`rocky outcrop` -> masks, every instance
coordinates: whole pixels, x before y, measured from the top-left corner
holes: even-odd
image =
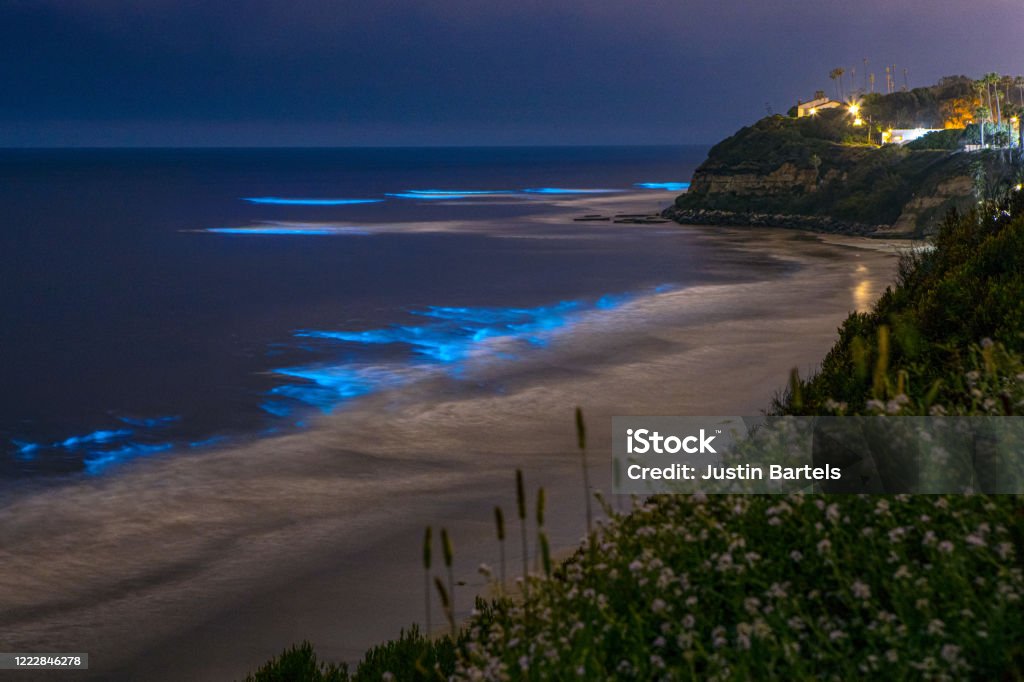
[[[800,168],[788,161],[768,174],[749,173],[725,174],[709,170],[698,171],[692,179],[690,191],[707,195],[728,194],[755,196],[800,194],[806,192],[812,192],[818,187],[818,172],[812,168]]]
[[[886,225],[870,225],[848,221],[837,220],[828,216],[816,216],[769,213],[752,213],[702,209],[688,210],[671,207],[662,212],[662,216],[681,224],[756,227],[778,227],[834,234],[845,234],[863,236],[894,236]]]
[[[705,162],[695,171],[690,187],[664,215],[680,222],[725,225],[761,225],[884,237],[923,237],[935,231],[950,209],[966,209],[974,204],[975,177],[981,168],[991,187],[1005,186],[1014,169],[998,153],[967,153],[942,149],[910,149],[891,144],[877,149],[849,136],[850,124],[839,114],[830,118],[823,113],[814,121],[773,116],[741,130],[712,148]]]

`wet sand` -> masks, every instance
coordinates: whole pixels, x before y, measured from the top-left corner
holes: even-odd
[[[92,669],[88,675],[33,673],[30,679],[237,680],[291,643],[309,638],[325,659],[355,661],[367,647],[398,634],[400,627],[423,620],[421,540],[424,525],[449,528],[455,543],[458,615],[467,615],[475,591],[487,589],[476,569],[482,561],[497,566],[492,509],[500,503],[509,522],[508,565],[510,577],[521,566],[514,515],[514,470],[523,468],[531,493],[539,484],[547,488],[549,531],[555,550],[571,549],[584,532],[584,513],[572,412],[579,403],[589,422],[591,479],[595,489],[609,490],[610,416],[626,414],[738,415],[760,413],[796,366],[805,375],[833,344],[836,329],[849,311],[868,307],[892,280],[896,263],[893,251],[877,242],[833,241],[782,230],[740,230],[670,226],[665,229],[696,231],[706,243],[736,250],[735,267],[752,269],[765,258],[783,259],[796,266],[762,281],[697,287],[645,296],[611,311],[594,311],[555,335],[550,345],[512,363],[470,362],[459,381],[443,377],[359,400],[299,433],[236,444],[219,450],[140,461],[113,476],[79,481],[56,490],[21,491],[0,510],[0,584],[3,651],[89,651]],[[440,607],[434,603],[434,624],[441,623]]]

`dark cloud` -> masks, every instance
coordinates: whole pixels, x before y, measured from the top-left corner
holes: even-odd
[[[1024,19],[1024,5],[1017,0],[979,0],[969,5],[951,0],[763,1],[719,0],[420,1],[408,0],[248,0],[241,2],[162,0],[0,0],[0,144],[276,144],[611,143],[712,141],[772,108],[781,110],[817,89],[832,87],[826,73],[835,66],[855,67],[861,80],[864,56],[880,76],[885,63],[908,69],[911,85],[930,82],[947,73],[1024,72],[1024,66],[1011,60]]]

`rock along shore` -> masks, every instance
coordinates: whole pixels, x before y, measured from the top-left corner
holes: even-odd
[[[672,206],[664,210],[661,215],[666,218],[681,224],[712,225],[717,226],[748,226],[786,228],[833,234],[893,238],[905,237],[910,238],[911,234],[894,232],[889,225],[873,225],[839,220],[826,216],[817,216],[728,211],[707,209],[682,209]]]

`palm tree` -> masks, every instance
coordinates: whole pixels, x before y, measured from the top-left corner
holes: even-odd
[[[1013,79],[1014,86],[1018,88],[1020,95],[1021,107],[1024,107],[1024,76],[1018,76]]]
[[[978,122],[980,134],[980,143],[983,148],[985,145],[984,136],[985,124],[991,114],[990,109],[983,105],[977,108],[975,112],[976,118]]]
[[[843,98],[842,77],[845,71],[842,67],[838,67],[829,72],[829,76],[836,84],[836,88],[838,99],[842,100]]]
[[[985,75],[983,78],[989,91],[989,107],[991,111],[993,99],[993,90],[995,93],[995,99],[996,109],[995,107],[997,125],[1001,124],[1001,112],[998,99],[998,90],[999,82],[1001,78],[1000,73],[992,72]]]

